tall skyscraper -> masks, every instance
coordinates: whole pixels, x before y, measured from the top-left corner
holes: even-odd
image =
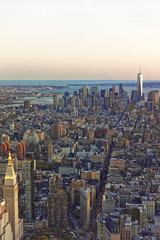
[[[157,90],[155,90],[148,93],[148,101],[152,101],[155,105],[156,104],[159,102],[159,91]]]
[[[90,107],[94,107],[95,105],[96,100],[96,96],[93,94],[94,95],[89,95],[89,105]]]
[[[111,97],[105,97],[104,100],[104,107],[107,111],[108,109],[108,108],[112,106],[112,101]]]
[[[81,98],[83,105],[85,105],[88,97],[88,88],[85,86],[83,86],[83,87],[79,89],[79,97]]]
[[[51,161],[52,163],[53,157],[53,145],[51,141],[49,141],[47,145],[47,155],[48,161]]]
[[[58,94],[55,94],[53,98],[53,107],[56,111],[58,108]]]
[[[80,218],[83,225],[86,226],[89,224],[90,214],[90,188],[81,188],[80,197]]]
[[[20,141],[22,142],[18,143],[18,145],[16,147],[16,151],[18,160],[23,159],[25,156],[25,146],[24,142]]]
[[[18,185],[16,179],[16,175],[13,167],[11,154],[9,152],[8,163],[7,168],[5,176],[4,191],[4,197],[6,205],[6,211],[8,212],[9,216],[9,221],[11,225],[13,233],[13,240],[21,239],[23,234],[23,219],[19,219],[18,214]]]
[[[139,72],[137,75],[137,86],[138,96],[138,100],[140,100],[142,98],[143,94],[143,74],[141,73],[141,69],[140,67]]]
[[[57,140],[61,138],[62,136],[62,132],[63,128],[61,123],[59,122],[55,122],[55,123],[51,125],[50,134],[52,140]]]
[[[124,100],[124,88],[122,83],[120,83],[119,86],[119,98],[120,102],[122,100]]]
[[[26,194],[25,192],[26,208],[26,218],[28,221],[33,219],[34,217],[34,204],[33,200],[34,194],[34,163],[35,163],[34,158],[32,154],[27,154],[26,158],[25,167],[25,186]]]
[[[50,178],[49,182],[49,186],[48,205],[48,221],[49,227],[67,227],[68,225],[67,215],[68,209],[68,196],[64,189],[63,188],[63,184],[61,178],[58,176],[53,177],[55,178]]]
[[[75,99],[74,95],[71,99],[71,106],[74,107],[75,107]]]

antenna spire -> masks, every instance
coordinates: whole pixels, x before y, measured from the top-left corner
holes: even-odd
[[[141,73],[141,65],[139,65],[139,73]]]

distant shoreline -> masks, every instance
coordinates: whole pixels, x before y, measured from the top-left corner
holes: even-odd
[[[0,87],[20,87],[18,88],[29,87],[37,88],[44,87],[48,87],[58,89],[64,89],[70,87],[93,86],[102,87],[116,85],[114,86],[119,86],[120,83],[127,87],[136,87],[137,85],[137,81],[135,80],[0,80]],[[144,80],[143,83],[143,88],[160,88],[160,80]]]
[[[93,86],[100,87],[106,87],[116,85],[114,86],[119,86],[120,82],[121,83],[125,86],[123,87],[135,87],[137,86],[137,82],[135,80],[134,82],[120,81],[118,79],[118,82],[114,81],[113,82],[111,81],[101,82],[97,83],[97,81],[89,81],[87,82],[83,81],[76,83],[73,80],[71,83],[61,82],[61,84],[55,84],[55,82],[54,81],[52,85],[49,79],[46,83],[46,81],[33,81],[29,82],[29,80],[26,84],[26,81],[21,81],[19,85],[16,80],[15,84],[14,84],[9,81],[5,81],[5,85],[4,82],[0,81],[0,87],[4,87],[21,88],[30,88],[28,87],[35,88],[42,88],[61,89],[66,89],[66,90],[71,87],[80,87],[84,86],[89,87]],[[143,84],[143,88],[160,88],[160,81],[144,81]]]

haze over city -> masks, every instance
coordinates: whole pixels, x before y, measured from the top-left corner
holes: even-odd
[[[94,80],[98,79],[105,80],[135,80],[140,63],[145,80],[160,80],[159,66],[160,58],[160,47],[159,49],[160,35],[159,31],[160,19],[159,15],[160,3],[158,0],[150,1],[139,0],[131,1],[124,0],[104,1],[87,0],[77,1],[73,0],[45,1],[33,1],[7,0],[0,3],[0,28],[1,32],[0,45],[0,80],[39,80],[43,79],[50,80],[86,80],[90,79]]]

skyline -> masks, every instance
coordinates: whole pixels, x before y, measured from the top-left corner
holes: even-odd
[[[0,4],[0,27],[1,31],[0,58],[0,80],[99,80],[136,80],[136,76],[138,72],[139,64],[142,64],[142,72],[144,75],[144,80],[160,80],[160,75],[158,63],[160,62],[160,51],[159,46],[160,38],[159,27],[160,21],[159,12],[160,2],[156,0],[154,1],[140,1],[128,2],[127,0],[107,2],[103,0],[99,2],[89,0],[80,2],[71,0],[67,1],[62,0],[58,1],[32,1],[30,0],[25,3],[19,0],[12,1],[8,0]]]

